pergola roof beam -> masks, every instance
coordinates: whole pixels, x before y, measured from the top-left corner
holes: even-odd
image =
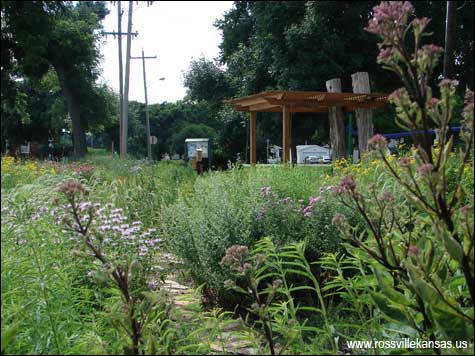
[[[265,92],[254,95],[238,98],[230,101],[238,111],[255,111],[272,112],[281,111],[282,106],[287,105],[291,112],[327,112],[329,107],[342,107],[346,111],[353,111],[358,108],[363,108],[370,109],[383,107],[387,102],[387,95],[379,94],[332,93],[326,92],[299,92],[273,91],[271,92]]]

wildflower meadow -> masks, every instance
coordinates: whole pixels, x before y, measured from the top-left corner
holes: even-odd
[[[351,355],[355,354],[474,355],[474,133],[473,92],[467,89],[461,99],[457,80],[441,79],[436,71],[443,49],[430,43],[429,18],[418,18],[412,3],[405,2],[384,2],[374,7],[365,30],[379,38],[377,63],[398,77],[400,87],[389,96],[397,125],[408,132],[421,131],[408,143],[400,146],[397,154],[389,152],[387,137],[377,133],[368,142],[369,149],[355,162],[349,157],[318,165],[276,164],[255,166],[229,163],[227,169],[206,171],[199,175],[189,162],[178,160],[157,161],[120,158],[108,151],[97,150],[83,159],[41,160],[3,155],[1,161],[1,353],[6,354],[126,354],[137,355],[190,354]],[[448,130],[456,119],[460,129],[456,136]],[[464,101],[460,113],[456,113],[457,100]],[[435,127],[436,140],[429,133],[428,127]]]

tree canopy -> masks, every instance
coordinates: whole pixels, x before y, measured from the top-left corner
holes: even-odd
[[[77,156],[86,154],[86,130],[98,126],[97,120],[104,117],[104,108],[111,108],[105,103],[109,93],[96,84],[99,74],[99,35],[98,31],[101,27],[101,21],[107,14],[105,2],[79,2],[33,1],[2,1],[2,109],[4,100],[17,103],[19,94],[21,98],[20,86],[15,83],[16,80],[29,80],[31,84],[39,83],[52,69],[55,73],[72,124],[74,151]]]

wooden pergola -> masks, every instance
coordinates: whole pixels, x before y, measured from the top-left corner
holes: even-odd
[[[290,127],[291,113],[328,113],[330,108],[339,107],[345,112],[353,112],[357,109],[374,109],[384,107],[388,101],[387,95],[383,94],[334,93],[330,92],[290,91],[267,91],[257,94],[243,97],[231,100],[230,102],[237,111],[244,111],[250,113],[250,162],[252,165],[256,164],[256,122],[257,112],[282,112],[283,124],[282,122],[283,132],[283,162],[288,162],[290,159]]]

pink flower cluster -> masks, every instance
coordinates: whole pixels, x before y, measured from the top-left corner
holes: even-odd
[[[310,197],[309,199],[309,203],[303,210],[304,216],[307,217],[311,217],[313,213],[313,210],[316,204],[323,200],[321,196],[316,196],[318,197]]]
[[[367,31],[381,36],[390,43],[395,38],[392,36],[398,36],[402,38],[404,31],[407,26],[408,18],[415,11],[411,3],[407,1],[385,1],[373,8],[374,15],[368,24]]]
[[[263,221],[265,217],[267,211],[276,207],[277,206],[287,206],[290,211],[295,213],[302,214],[306,217],[312,217],[315,205],[323,201],[323,193],[330,190],[331,187],[324,187],[320,189],[320,195],[315,197],[310,197],[308,203],[309,204],[304,204],[304,199],[299,199],[296,201],[290,197],[286,197],[281,199],[277,199],[277,196],[272,192],[271,187],[261,187],[261,196],[268,199],[266,206],[260,208],[256,218],[257,221]]]
[[[336,197],[347,193],[351,193],[355,195],[357,194],[356,191],[356,183],[353,176],[349,175],[342,178],[339,185],[337,186],[332,186],[331,189],[332,195]]]
[[[379,134],[377,134],[368,140],[368,147],[376,150],[382,150],[386,147],[388,143],[386,139],[383,135]]]

